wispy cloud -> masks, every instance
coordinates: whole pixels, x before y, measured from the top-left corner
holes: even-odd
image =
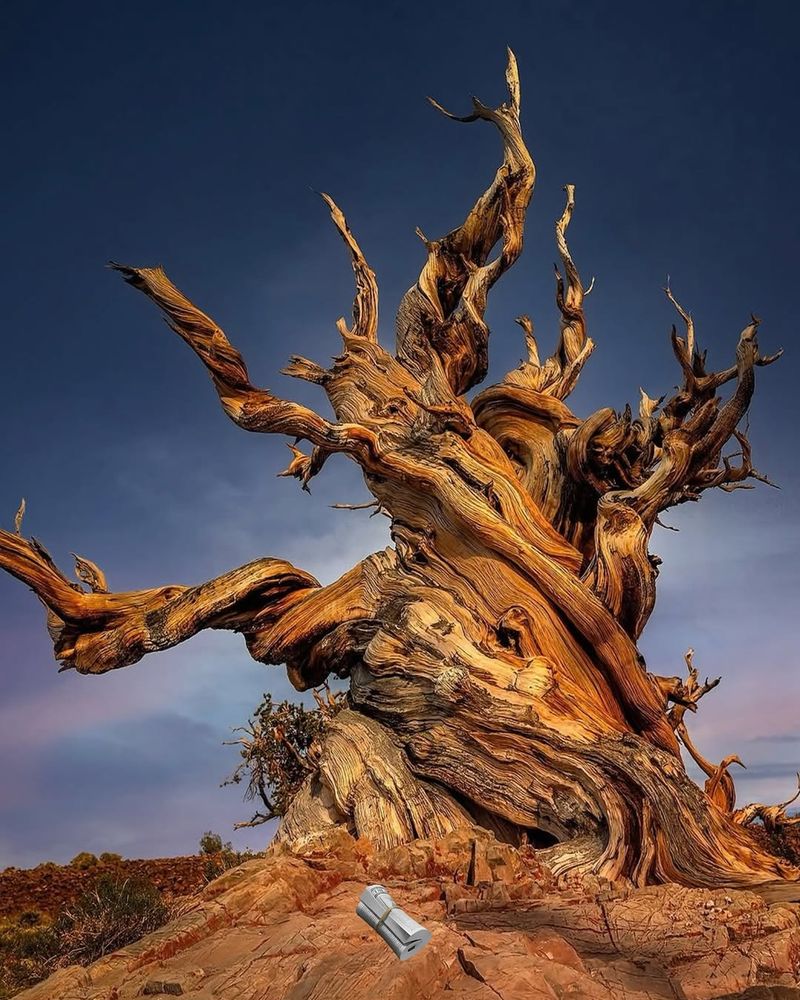
[[[772,734],[750,737],[748,742],[757,743],[781,743],[800,744],[800,734],[794,733],[781,733],[779,734]]]

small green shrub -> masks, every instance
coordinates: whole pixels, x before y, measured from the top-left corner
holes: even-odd
[[[231,850],[230,844],[226,844],[222,851],[207,859],[204,865],[204,877],[206,882],[212,881],[230,869],[264,855],[254,852],[248,848],[240,852]]]
[[[203,869],[203,877],[207,883],[212,881],[221,875],[225,869],[217,858],[210,857],[204,862]]]
[[[0,923],[0,1000],[12,997],[18,992],[34,985],[50,974],[57,967],[59,950],[58,939],[51,926],[35,911],[26,911],[14,920],[5,920]]]
[[[201,854],[213,854],[222,851],[222,839],[220,835],[207,830],[200,839],[199,846]]]
[[[70,867],[74,867],[83,870],[93,867],[98,863],[97,856],[89,852],[80,852],[70,861]]]
[[[108,953],[124,946],[163,925],[170,917],[169,911],[157,889],[147,879],[135,878],[117,880],[104,875],[73,904],[63,909],[52,923],[46,915],[34,910],[24,911],[15,918],[0,918],[0,1000],[10,1000],[15,994],[36,984],[60,967],[75,964],[88,964]]]
[[[111,852],[102,852],[98,859],[102,862],[116,862],[124,860],[121,855],[117,853]]]
[[[200,853],[205,855],[218,854],[224,851],[231,852],[233,847],[229,841],[223,844],[221,836],[208,830],[201,838],[199,843]]]

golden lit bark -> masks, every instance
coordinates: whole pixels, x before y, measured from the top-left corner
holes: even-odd
[[[582,420],[565,403],[593,350],[584,310],[587,293],[566,240],[575,207],[575,188],[567,184],[565,210],[556,223],[556,301],[561,320],[554,353],[542,362],[530,318],[520,317],[528,360],[470,400],[464,395],[487,375],[489,331],[484,316],[489,290],[521,254],[526,211],[536,175],[520,126],[520,90],[515,58],[509,52],[506,102],[492,109],[475,100],[473,113],[456,121],[490,123],[500,134],[504,156],[495,177],[459,227],[439,240],[423,238],[427,260],[399,307],[394,354],[378,343],[377,284],[358,244],[334,200],[323,195],[353,261],[356,289],[353,323],[337,323],[344,345],[329,369],[294,355],[285,372],[321,386],[333,407],[334,420],[252,385],[244,361],[219,327],[173,286],[162,270],[112,265],[152,301],[207,368],[225,413],[244,430],[294,437],[288,474],[307,488],[330,454],[341,452],[359,464],[378,511],[390,517],[393,546],[369,557],[328,588],[281,560],[263,558],[197,587],[176,586],[132,593],[111,593],[98,567],[79,559],[81,585],[68,581],[38,543],[11,532],[0,532],[0,565],[30,586],[43,601],[61,667],[94,674],[127,665],[209,627],[241,632],[257,661],[286,665],[297,690],[315,688],[331,674],[349,678],[349,707],[337,716],[310,775],[282,824],[279,836],[290,840],[339,822],[385,846],[479,822],[511,840],[528,839],[542,848],[556,872],[581,871],[642,883],[671,880],[697,886],[755,886],[790,899],[800,895],[800,872],[760,850],[742,826],[756,817],[785,820],[785,806],[736,809],[730,757],[717,766],[705,761],[691,742],[684,717],[717,682],[701,685],[689,654],[687,680],[650,674],[636,644],[653,608],[659,559],[649,553],[649,538],[661,512],[716,487],[731,491],[759,478],[741,424],[753,394],[755,369],[776,359],[759,354],[755,317],[740,334],[734,365],[711,372],[696,345],[693,321],[666,289],[687,331],[671,335],[682,383],[670,399],[641,397],[637,414],[604,408]],[[704,790],[688,779],[681,756],[681,742],[707,772]],[[722,453],[731,438],[739,442],[738,463]],[[724,403],[716,393],[729,382],[734,388]]]

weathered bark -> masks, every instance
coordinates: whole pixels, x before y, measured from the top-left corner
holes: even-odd
[[[673,880],[689,885],[757,886],[782,880],[784,895],[800,895],[800,872],[760,851],[743,828],[727,761],[710,767],[703,791],[684,772],[678,736],[695,755],[683,717],[714,684],[700,685],[690,656],[688,681],[650,674],[635,644],[653,609],[658,561],[647,546],[660,512],[714,487],[737,489],[759,478],[739,424],[750,404],[756,367],[776,359],[758,354],[755,319],[742,331],[733,367],[709,374],[695,344],[693,320],[666,291],[686,325],[686,337],[671,336],[683,381],[673,398],[656,401],[642,393],[638,416],[605,408],[582,421],[564,403],[593,349],[584,312],[585,289],[565,238],[576,201],[572,185],[554,232],[561,264],[555,278],[561,329],[553,356],[541,363],[531,321],[521,316],[529,359],[469,402],[463,394],[486,374],[489,331],[483,317],[489,289],[518,258],[536,171],[519,127],[520,95],[515,59],[509,52],[507,101],[495,110],[474,101],[474,113],[457,121],[489,121],[500,132],[505,156],[496,176],[461,226],[440,240],[425,240],[427,263],[398,310],[396,356],[379,345],[376,280],[339,208],[324,196],[352,258],[357,287],[353,324],[337,323],[344,347],[329,369],[294,356],[286,372],[322,386],[333,406],[334,422],[251,384],[245,364],[220,328],[171,284],[162,270],[113,266],[154,301],[207,368],[226,414],[245,430],[292,435],[292,460],[285,472],[307,486],[329,455],[341,451],[359,464],[379,510],[390,516],[393,548],[374,554],[328,588],[278,559],[263,559],[195,588],[171,587],[131,594],[110,594],[98,568],[81,559],[77,571],[91,593],[64,578],[38,543],[9,532],[0,532],[0,565],[30,585],[46,605],[57,656],[64,666],[92,674],[126,665],[208,627],[241,631],[255,659],[286,666],[298,690],[316,687],[331,673],[350,678],[349,708],[333,722],[318,763],[284,820],[279,835],[289,840],[339,822],[385,846],[479,822],[510,838],[544,845],[556,871],[589,871],[638,883]],[[732,436],[741,444],[739,466],[721,453]],[[736,387],[725,404],[715,394],[729,381]]]

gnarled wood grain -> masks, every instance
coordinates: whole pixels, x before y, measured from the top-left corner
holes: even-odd
[[[243,632],[251,655],[263,662],[284,664],[299,691],[317,686],[330,674],[350,678],[349,708],[335,719],[312,773],[283,821],[280,837],[289,842],[339,823],[385,847],[481,821],[513,840],[546,843],[554,870],[700,886],[779,886],[786,898],[800,894],[800,872],[760,850],[742,827],[755,818],[783,823],[786,805],[736,808],[730,756],[715,766],[692,743],[684,717],[717,682],[701,685],[689,654],[687,679],[651,674],[635,645],[654,607],[659,559],[648,548],[659,513],[716,487],[732,491],[766,479],[752,464],[750,446],[740,426],[753,396],[755,369],[778,358],[759,354],[756,318],[743,329],[731,367],[709,371],[690,316],[667,289],[687,332],[671,334],[682,383],[667,401],[641,394],[637,415],[604,408],[582,420],[565,404],[593,350],[584,309],[587,292],[566,238],[575,208],[575,187],[567,184],[565,210],[556,223],[556,304],[561,320],[552,355],[542,363],[531,319],[520,316],[528,353],[520,367],[470,401],[464,396],[487,372],[489,333],[484,316],[489,290],[519,257],[536,170],[521,133],[518,67],[509,53],[506,102],[493,109],[476,100],[473,113],[456,121],[494,124],[503,140],[503,159],[494,179],[458,228],[439,240],[423,238],[427,254],[419,279],[399,305],[395,356],[379,344],[376,279],[339,206],[323,195],[353,261],[356,289],[352,325],[337,323],[344,345],[330,367],[293,355],[285,372],[318,385],[331,401],[333,420],[253,385],[242,357],[219,326],[170,283],[163,270],[113,265],[165,313],[170,326],[203,362],[226,414],[243,429],[295,438],[286,474],[307,487],[332,453],[343,453],[359,465],[379,511],[391,517],[392,548],[372,555],[328,587],[279,559],[260,559],[204,584],[115,594],[96,565],[81,557],[76,564],[80,583],[69,582],[38,543],[22,537],[22,506],[13,532],[0,532],[0,565],[32,588],[46,606],[57,658],[66,666],[92,674],[127,665],[209,627]],[[702,790],[686,776],[680,744],[700,763],[709,778]],[[738,462],[723,452],[731,438],[738,443]],[[732,382],[727,401],[716,393]]]

